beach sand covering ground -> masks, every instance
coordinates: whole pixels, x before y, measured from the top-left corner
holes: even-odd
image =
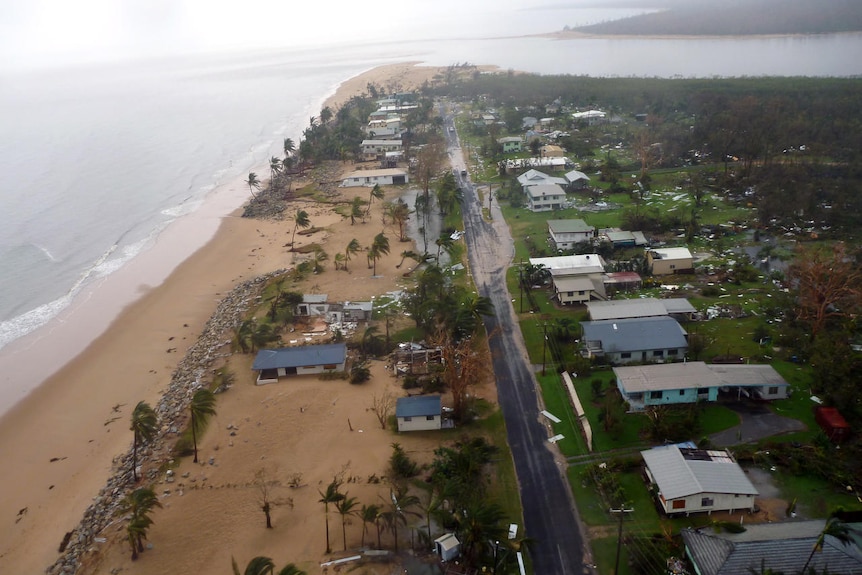
[[[230,369],[237,375],[235,386],[218,396],[217,413],[200,443],[200,464],[187,457],[175,461],[174,481],[168,484],[162,470],[154,487],[165,507],[152,515],[155,523],[147,535],[153,547],[132,563],[124,535],[124,522],[120,519],[102,532],[80,573],[230,572],[231,556],[242,568],[257,554],[272,557],[278,568],[293,561],[309,573],[326,572],[324,515],[319,492],[339,473],[346,479],[342,490],[366,504],[381,503],[389,488],[373,479],[385,474],[392,441],[399,441],[416,460],[428,461],[440,438],[429,432],[400,436],[381,429],[371,409],[372,397],[389,390],[402,396],[399,384],[381,361],[371,362],[372,380],[362,385],[351,385],[346,381],[304,377],[260,387],[253,385],[252,354],[230,356]],[[294,265],[298,256],[290,250],[291,220],[250,220],[234,216],[225,218],[215,239],[179,267],[161,287],[142,287],[143,296],[117,318],[107,332],[0,421],[0,452],[6,470],[0,495],[0,573],[40,573],[56,561],[63,536],[75,528],[131,443],[130,413],[141,399],[156,406],[179,362],[198,337],[220,300],[238,283]],[[286,289],[328,294],[330,301],[363,301],[401,287],[405,268],[398,268],[403,248],[394,230],[382,224],[382,202],[373,202],[367,222],[351,225],[334,204],[326,205],[299,198],[287,208],[286,215],[305,208],[316,233],[296,237],[296,248],[316,242],[331,254],[324,271]],[[376,69],[346,82],[326,104],[334,108],[373,83],[385,89],[410,90],[443,73],[438,69],[399,64]],[[390,237],[392,251],[377,262],[377,275],[373,277],[362,253],[354,257],[347,271],[335,271],[331,258],[355,238],[364,247],[382,230]],[[274,529],[266,529],[253,476],[260,470],[277,483],[272,492]],[[330,533],[333,551],[343,548],[340,517],[330,510]],[[346,529],[348,549],[359,547],[363,524],[354,518]],[[339,189],[345,204],[357,195],[367,197],[367,189]],[[393,567],[384,565],[358,572],[390,572]],[[292,477],[301,477],[299,488],[286,486]],[[393,200],[400,191],[387,188],[386,199]],[[391,535],[384,535],[383,547],[392,547]],[[153,458],[168,460],[164,451]],[[377,537],[372,529],[365,538]],[[245,185],[240,178],[232,186]]]

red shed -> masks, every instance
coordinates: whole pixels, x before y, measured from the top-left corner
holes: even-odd
[[[815,408],[815,418],[817,422],[832,442],[836,443],[840,443],[849,436],[850,431],[850,427],[837,408],[820,406]]]

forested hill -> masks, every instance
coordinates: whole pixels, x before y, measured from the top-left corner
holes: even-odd
[[[575,28],[573,30],[592,34],[613,35],[760,35],[783,34],[815,34],[856,31],[862,31],[862,0],[674,0],[660,1],[652,5],[662,11],[609,22]]]

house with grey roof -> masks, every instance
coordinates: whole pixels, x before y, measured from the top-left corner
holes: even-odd
[[[630,231],[613,228],[605,228],[598,231],[598,236],[600,240],[610,242],[614,248],[642,246],[647,246],[649,243],[642,231]]]
[[[497,139],[497,142],[502,148],[503,153],[511,153],[518,152],[522,151],[523,147],[523,141],[521,137],[511,136],[513,137],[502,137]]]
[[[612,320],[590,321],[581,322],[582,338],[581,354],[585,357],[603,357],[613,364],[623,364],[637,362],[657,362],[672,361],[683,358],[688,348],[687,333],[675,319],[665,316]]]
[[[738,398],[743,397],[764,400],[782,399],[788,397],[790,386],[770,365],[746,364],[735,365],[719,364],[707,364],[701,360],[671,363],[613,367],[618,390],[632,412],[641,411],[651,406],[694,403],[701,401],[717,401],[720,392]]]
[[[534,169],[530,169],[518,176],[517,180],[525,193],[530,186],[545,184],[555,184],[561,186],[565,186],[568,182],[563,178],[555,177]]]
[[[258,351],[251,369],[258,372],[256,383],[260,385],[278,382],[279,378],[294,375],[301,375],[318,374],[330,372],[344,372],[346,364],[347,350],[345,343],[330,343],[332,344],[312,345],[272,349],[265,349]]]
[[[544,258],[530,258],[530,263],[535,266],[539,266],[548,271],[551,277],[555,298],[563,305],[584,303],[593,299],[604,299],[606,295],[603,278],[605,261],[597,254],[579,254]]]
[[[832,535],[825,535],[819,551],[812,553],[825,526],[825,519],[804,521],[792,521],[762,524],[746,524],[744,533],[730,533],[708,527],[682,529],[681,533],[687,557],[698,575],[749,575],[753,573],[765,573],[767,569],[774,573],[796,574],[800,572],[810,557],[809,567],[818,573],[862,574],[862,552],[855,542],[843,543]]]
[[[556,184],[538,184],[526,188],[527,200],[527,207],[530,211],[537,212],[549,211],[562,209],[566,198],[563,188]]]
[[[571,170],[565,174],[565,178],[568,184],[568,189],[571,191],[575,191],[582,190],[588,187],[591,179],[583,172],[576,170]]]
[[[440,395],[423,395],[398,398],[396,405],[396,417],[399,432],[406,431],[439,430],[442,426],[442,401]]]
[[[548,220],[547,225],[551,241],[557,250],[569,250],[574,248],[575,244],[589,242],[593,239],[595,232],[595,228],[589,225],[582,219],[568,219],[564,220]]]
[[[586,306],[591,320],[625,319],[626,318],[670,316],[680,319],[690,320],[697,311],[686,298],[669,298],[665,299],[651,298],[632,298],[607,301],[591,302]]]
[[[743,470],[727,450],[705,450],[675,445],[665,445],[641,452],[646,468],[646,475],[654,488],[659,506],[669,515],[719,511],[753,511],[758,492]]]

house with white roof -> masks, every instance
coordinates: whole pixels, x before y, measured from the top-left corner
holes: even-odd
[[[700,512],[754,510],[755,500],[759,493],[740,466],[727,450],[705,450],[675,445],[667,445],[640,452],[645,462],[647,476],[654,487],[658,503],[666,514],[688,514]]]
[[[278,382],[280,377],[295,375],[319,374],[329,372],[340,372],[345,370],[347,352],[346,343],[332,343],[330,344],[301,346],[275,349],[263,349],[258,352],[251,368],[259,373],[255,382],[259,385]]]
[[[530,264],[547,270],[551,278],[554,290],[554,297],[563,305],[584,303],[593,299],[604,299],[606,295],[603,278],[605,262],[598,254],[578,254],[574,255],[540,258],[530,258]]]
[[[592,302],[586,306],[591,320],[601,320],[664,316],[674,316],[678,319],[691,319],[693,314],[697,311],[686,298],[668,298],[664,299],[652,298],[631,298],[597,302]]]
[[[586,110],[588,111],[576,112],[571,115],[576,122],[584,122],[588,125],[593,125],[606,122],[606,118],[607,114],[605,112],[598,110]]]
[[[693,256],[687,247],[674,247],[672,248],[651,249],[647,251],[647,263],[653,275],[670,275],[678,273],[689,273],[694,269]]]
[[[684,357],[688,347],[686,331],[672,318],[664,316],[613,320],[589,321],[581,322],[582,338],[581,354],[585,357],[605,357],[611,364],[623,364],[637,362],[657,362],[672,361]]]
[[[519,175],[517,179],[522,188],[526,192],[527,188],[531,186],[545,184],[555,184],[560,186],[564,186],[568,183],[564,178],[556,177],[534,169],[530,169],[520,175]]]
[[[352,172],[343,177],[341,187],[372,187],[375,185],[396,185],[409,183],[409,175],[405,170],[397,168],[383,168],[385,169],[367,170],[363,170]]]
[[[595,227],[588,225],[583,219],[569,219],[565,220],[547,220],[549,234],[554,247],[558,250],[568,250],[573,248],[577,244],[591,241],[595,233]]]

